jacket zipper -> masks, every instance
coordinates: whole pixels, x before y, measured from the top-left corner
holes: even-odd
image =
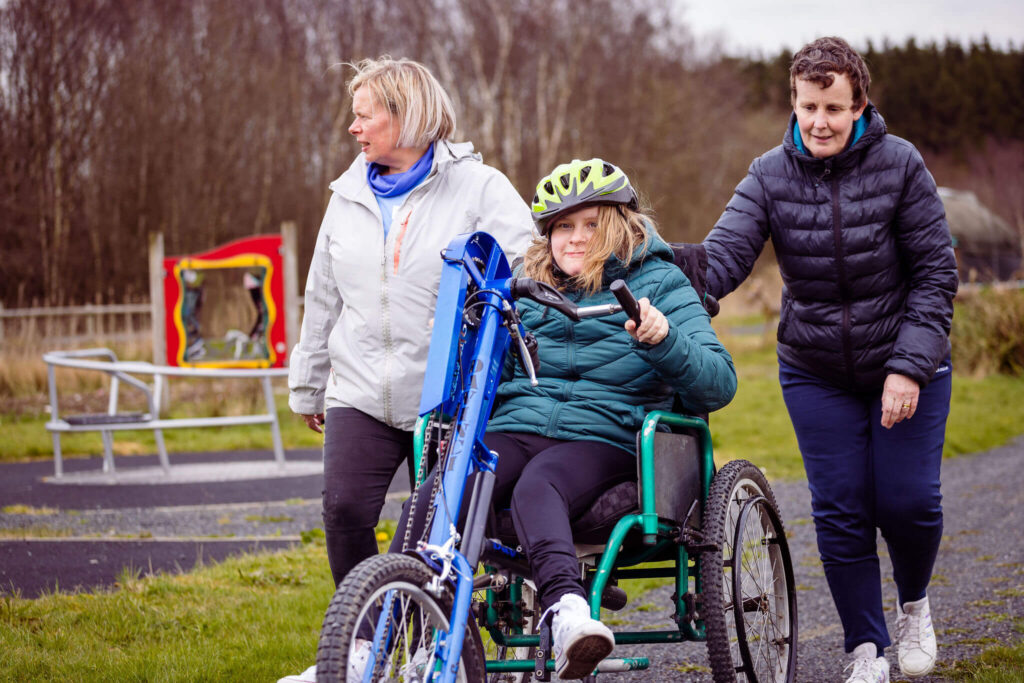
[[[833,231],[841,302],[842,300],[842,339],[843,355],[848,384],[852,387],[854,382],[851,333],[850,328],[850,304],[848,298],[848,284],[845,263],[842,250],[841,221],[840,203],[839,198],[840,190],[838,178],[831,176],[831,192],[833,216]],[[823,179],[831,174],[831,164],[826,164]]]

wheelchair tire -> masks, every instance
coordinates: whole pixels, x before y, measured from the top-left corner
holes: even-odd
[[[500,630],[503,634],[530,634],[535,633],[540,614],[540,606],[537,594],[531,583],[524,581],[522,585],[522,608],[529,611],[529,615],[523,615],[524,622],[520,625],[501,623]],[[520,647],[498,646],[489,639],[485,647],[485,658],[489,660],[535,660],[535,647]],[[527,683],[533,679],[533,672],[494,672],[487,674],[486,683]]]
[[[703,531],[704,542],[716,548],[700,554],[701,613],[706,629],[708,654],[715,682],[790,683],[796,679],[797,655],[797,618],[795,585],[785,532],[774,496],[762,472],[750,462],[739,460],[728,463],[715,475],[705,508]]]
[[[317,660],[317,683],[341,683],[346,680],[350,652],[355,646],[357,634],[362,633],[372,638],[382,606],[389,600],[398,625],[385,657],[369,666],[376,666],[372,680],[405,681],[421,680],[425,669],[431,666],[430,660],[415,656],[421,652],[433,657],[434,639],[438,631],[447,631],[453,598],[451,588],[447,587],[439,599],[424,589],[425,584],[435,575],[431,569],[414,557],[394,554],[384,554],[369,558],[355,567],[342,582],[332,598],[325,616],[319,642]],[[470,618],[467,623],[462,649],[457,680],[463,683],[474,683],[484,680],[483,648],[475,622]]]

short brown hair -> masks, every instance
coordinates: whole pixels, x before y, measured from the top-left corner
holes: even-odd
[[[798,78],[815,83],[824,88],[831,86],[834,80],[833,74],[846,74],[852,86],[854,107],[859,107],[866,103],[870,82],[870,76],[868,68],[862,57],[842,38],[834,37],[822,37],[804,46],[794,55],[790,70],[791,98],[795,102],[796,92],[796,82]]]
[[[580,290],[589,295],[601,289],[605,261],[613,254],[622,262],[628,264],[637,248],[647,249],[650,239],[648,230],[657,231],[652,218],[623,204],[599,205],[598,226],[588,246],[582,272],[566,282],[559,282],[555,276],[555,263],[549,242],[550,231],[546,231],[548,236],[536,238],[524,256],[524,274],[528,277],[557,287],[566,285],[570,288]]]
[[[455,133],[456,119],[453,106],[447,93],[428,68],[417,62],[406,59],[393,59],[385,54],[377,59],[365,59],[353,65],[356,73],[348,85],[349,93],[353,95],[362,86],[368,87],[375,106],[386,106],[401,128],[397,144],[401,147],[419,147],[448,138]]]

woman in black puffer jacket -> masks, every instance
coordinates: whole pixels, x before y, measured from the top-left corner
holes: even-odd
[[[935,639],[926,592],[943,529],[939,473],[951,384],[949,332],[958,281],[950,234],[935,184],[917,150],[909,142],[887,134],[884,120],[867,98],[870,75],[861,57],[839,38],[821,38],[799,50],[791,67],[792,114],[782,145],[755,159],[718,223],[704,241],[708,256],[709,292],[719,298],[733,291],[749,274],[767,239],[772,239],[784,283],[778,337],[779,377],[807,471],[820,553],[828,582],[844,628],[846,651],[855,653],[851,683],[888,681],[888,664],[881,653],[890,643],[883,612],[875,529],[880,528],[889,548],[897,591],[898,661],[905,677],[925,676],[935,666]]]

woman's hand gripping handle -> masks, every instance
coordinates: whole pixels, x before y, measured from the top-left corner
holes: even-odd
[[[627,332],[638,341],[652,346],[658,344],[667,336],[669,329],[668,320],[646,297],[636,300],[626,283],[622,280],[616,280],[610,286],[611,291],[629,317],[624,326]]]

